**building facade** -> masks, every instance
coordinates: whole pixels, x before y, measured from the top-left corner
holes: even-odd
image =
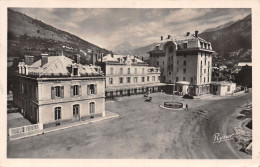
[[[23,62],[19,62],[19,72],[15,77],[16,80],[13,92],[15,105],[20,108],[21,112],[30,122],[42,124],[44,128],[72,122],[98,117],[105,116],[105,79],[99,67],[83,65],[79,64],[79,58],[76,56],[74,61],[64,56],[42,56],[42,58],[31,65],[27,65]]]
[[[198,36],[198,31],[195,31],[195,35],[190,35],[190,33],[183,35],[172,37],[168,34],[168,38],[164,39],[161,36],[161,41],[154,47],[152,51],[148,52],[150,55],[150,66],[161,67],[161,82],[173,84],[176,91],[182,94],[186,94],[199,95],[203,94],[210,93],[210,88],[212,68],[212,53],[215,53],[212,49],[211,43],[206,41]]]
[[[106,97],[128,96],[136,94],[147,93],[145,92],[150,92],[150,93],[159,91],[166,84],[160,83],[160,68],[148,67],[148,64],[133,56],[115,55],[108,54],[100,59],[96,64],[100,66],[102,71],[105,73],[106,79]]]

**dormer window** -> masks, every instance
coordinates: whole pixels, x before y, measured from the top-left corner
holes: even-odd
[[[203,46],[203,42],[200,42],[201,48],[205,47]]]
[[[184,43],[183,46],[185,48],[187,48],[187,43]]]
[[[77,76],[78,74],[78,68],[76,67],[74,68],[73,69],[73,75]]]

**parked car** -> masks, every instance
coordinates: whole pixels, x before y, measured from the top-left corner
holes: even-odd
[[[152,101],[152,97],[147,97],[145,100],[145,102],[151,102]]]
[[[183,97],[183,98],[190,99],[194,99],[194,97],[193,96],[189,94],[185,94]]]

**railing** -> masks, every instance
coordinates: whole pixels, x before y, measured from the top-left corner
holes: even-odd
[[[38,130],[42,130],[43,129],[43,125],[41,124],[35,124],[31,125],[28,125],[20,127],[13,128],[9,128],[9,136],[17,135],[18,134],[25,133]]]
[[[148,73],[160,73],[160,68],[158,67],[159,68],[153,67],[148,67],[147,70]]]

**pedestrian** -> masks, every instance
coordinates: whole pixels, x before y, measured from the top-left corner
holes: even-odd
[[[186,105],[186,110],[188,110],[188,102]]]

